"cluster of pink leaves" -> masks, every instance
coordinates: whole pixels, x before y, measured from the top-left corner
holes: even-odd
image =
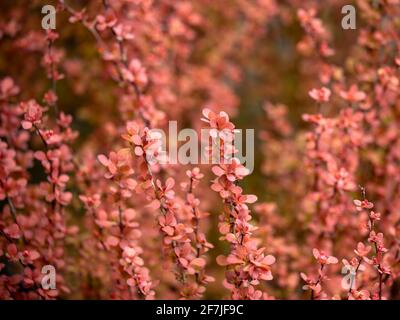
[[[263,280],[273,280],[270,266],[275,262],[275,258],[264,253],[265,247],[258,248],[258,241],[252,235],[256,228],[250,223],[251,215],[247,204],[257,201],[257,196],[243,194],[243,189],[236,184],[250,173],[234,155],[237,151],[233,144],[235,127],[225,112],[215,113],[206,108],[203,112],[204,117],[203,121],[207,123],[211,129],[210,133],[211,145],[218,145],[217,156],[220,160],[218,165],[213,167],[212,170],[216,177],[211,187],[214,191],[218,192],[224,203],[224,208],[219,218],[219,230],[222,235],[219,239],[229,241],[231,249],[228,256],[218,256],[217,261],[219,265],[227,267],[226,276],[224,286],[230,290],[232,299],[258,300],[269,296],[256,287]],[[210,153],[214,152],[211,147]]]
[[[296,264],[308,272],[301,274],[305,291],[310,291],[310,299],[386,299],[399,297],[393,286],[397,286],[398,277],[397,264],[399,260],[397,202],[393,197],[397,192],[398,179],[394,177],[398,171],[398,135],[395,131],[399,79],[398,46],[379,52],[378,48],[399,41],[394,24],[379,23],[378,12],[390,20],[398,9],[395,4],[375,5],[360,1],[360,10],[365,15],[367,24],[374,27],[361,30],[357,41],[358,51],[351,70],[343,68],[334,63],[335,52],[330,45],[332,35],[317,16],[315,7],[298,10],[298,19],[305,32],[304,38],[298,43],[298,51],[311,62],[320,83],[309,89],[308,95],[316,104],[317,112],[303,115],[303,120],[312,125],[312,130],[297,136],[305,150],[306,174],[293,170],[297,157],[302,151],[293,140],[293,129],[287,119],[287,106],[265,103],[266,115],[273,125],[260,136],[266,143],[265,157],[272,151],[271,160],[265,162],[264,169],[266,174],[280,178],[280,190],[287,190],[299,203],[298,216],[288,221],[277,220],[276,225],[279,230],[296,223],[310,229],[308,233],[297,227],[296,238],[285,237],[270,239],[271,251],[279,259],[296,259]],[[289,279],[286,284],[294,289],[298,284],[293,275],[296,271],[290,267],[279,273]],[[303,261],[298,252],[308,252],[312,248],[318,267],[313,269],[308,261]],[[357,192],[359,184],[366,186],[361,188],[363,199],[352,202],[352,193]],[[344,295],[343,280],[347,278],[350,271],[352,273],[350,288]],[[263,206],[258,209],[270,217],[277,208]],[[366,199],[366,191],[374,196],[374,202],[381,213],[372,211],[375,206]],[[355,257],[347,260],[349,246],[356,246]],[[277,163],[277,157],[283,153],[288,157],[283,166]],[[299,185],[295,188],[289,179],[298,179]],[[282,252],[281,248],[283,240],[288,249]],[[304,242],[294,243],[303,237]],[[343,258],[340,266],[338,257]],[[376,224],[380,219],[384,224]],[[304,196],[305,189],[310,191]],[[334,278],[329,281],[328,275]]]
[[[149,202],[148,207],[153,210],[159,210],[161,214],[157,217],[159,229],[163,239],[163,255],[170,258],[174,265],[174,272],[180,284],[179,289],[182,298],[190,298],[201,297],[205,290],[205,286],[215,279],[205,274],[206,261],[203,256],[213,246],[207,241],[204,233],[200,229],[198,220],[206,216],[199,208],[199,201],[192,192],[203,176],[197,167],[187,171],[188,182],[182,185],[183,190],[186,194],[186,199],[177,199],[174,190],[175,182],[173,178],[169,178],[163,183],[160,179],[156,179],[154,172],[158,162],[152,163],[151,159],[157,158],[158,146],[161,138],[149,131],[148,127],[141,128],[139,123],[129,122],[127,126],[127,133],[122,135],[123,139],[127,141],[130,147],[121,149],[116,153],[112,151],[108,157],[99,154],[98,159],[107,169],[106,178],[116,181],[117,187],[112,186],[110,191],[116,194],[116,204],[124,198],[131,198],[133,190],[139,194],[143,194],[145,199]],[[138,287],[146,297],[154,295],[151,281],[148,276],[148,269],[143,267],[143,260],[139,259],[141,268],[131,270],[130,276],[134,278],[135,282],[130,281],[130,285]],[[120,239],[112,240],[116,246],[121,246],[124,253],[128,250],[140,253],[142,249],[138,247],[127,247]],[[136,180],[131,177],[136,171],[132,168],[135,164],[133,157],[137,157],[138,176]],[[120,211],[120,220],[127,214]],[[124,227],[124,223],[120,222],[120,228]],[[129,261],[123,261],[125,265]]]
[[[0,263],[0,299],[24,299],[53,298],[70,292],[62,275],[66,267],[65,257],[66,237],[75,235],[78,230],[75,226],[67,226],[65,207],[72,201],[72,193],[65,190],[71,173],[75,170],[71,145],[78,136],[71,128],[72,117],[63,113],[58,113],[56,106],[56,94],[52,89],[45,93],[43,99],[45,107],[33,99],[16,103],[14,98],[20,93],[20,89],[11,78],[7,77],[0,81],[1,95],[2,120],[1,137],[1,157],[0,178],[1,184],[0,199],[8,204],[3,209],[0,224],[0,232],[2,236],[0,255],[6,258],[5,263]],[[47,45],[44,49],[43,64],[53,89],[62,76],[57,71],[57,60],[51,47],[58,34],[50,32],[45,35]],[[42,279],[48,273],[42,273],[42,267],[49,264],[60,271],[56,277],[57,287],[50,290],[43,290]],[[35,160],[39,163],[45,179],[38,184],[29,184]],[[51,108],[56,110],[54,118],[49,120],[47,112]]]

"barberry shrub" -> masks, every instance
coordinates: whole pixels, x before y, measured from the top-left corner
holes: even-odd
[[[399,1],[356,0],[357,29],[343,31],[340,21],[345,0],[305,1],[287,0],[226,1],[118,0],[88,1],[56,0],[56,30],[42,30],[41,8],[48,3],[37,0],[1,2],[0,32],[0,299],[293,299],[376,300],[400,298],[400,108],[399,96],[400,76]],[[180,147],[186,142],[168,131],[172,120],[181,129],[206,130],[205,152],[207,163],[171,163],[163,152],[163,138]],[[248,170],[234,144],[239,128],[255,129],[254,171]],[[54,284],[48,283],[48,270],[55,270]],[[170,133],[165,138],[156,129]]]

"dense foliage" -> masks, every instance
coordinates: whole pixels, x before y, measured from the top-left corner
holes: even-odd
[[[353,3],[357,11],[357,30],[343,30],[341,8],[348,2],[340,0],[181,0],[60,0],[53,3],[57,10],[57,29],[43,31],[41,9],[48,1],[1,1],[0,43],[0,299],[199,299],[204,298],[261,299],[400,299],[400,105],[399,95],[400,63],[400,0],[358,0]],[[158,127],[167,131],[170,120],[177,120],[178,128],[211,129],[210,140],[219,140],[221,160],[225,155],[223,146],[234,139],[234,128],[252,128],[256,131],[254,172],[250,173],[239,161],[218,165],[162,164],[148,160],[158,155],[159,137],[148,132]],[[56,271],[56,289],[47,290],[42,287],[43,266],[52,265]]]

